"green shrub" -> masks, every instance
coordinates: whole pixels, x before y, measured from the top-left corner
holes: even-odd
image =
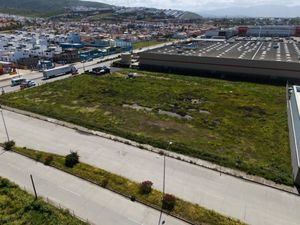
[[[104,179],[103,179],[101,183],[101,187],[106,188],[109,182],[110,181],[106,178]]]
[[[35,157],[36,161],[39,161],[37,162],[41,161],[42,155],[42,153],[38,152],[37,152]]]
[[[17,186],[12,183],[10,182],[9,181],[8,179],[0,178],[0,186],[1,190],[3,188],[12,188]]]
[[[163,198],[162,205],[163,209],[169,210],[170,211],[174,209],[176,203],[176,199],[174,195],[169,194],[165,194]]]
[[[151,193],[152,189],[152,187],[153,183],[150,181],[145,181],[141,183],[140,186],[140,192],[143,194],[147,194]]]
[[[7,151],[13,150],[11,149],[15,146],[15,142],[12,140],[10,141],[8,141],[4,143],[4,149]]]
[[[135,202],[136,200],[136,196],[134,195],[133,194],[130,198],[131,201]]]
[[[72,152],[71,150],[71,153],[65,157],[65,166],[71,168],[72,168],[77,164],[79,163],[79,156],[77,152]]]

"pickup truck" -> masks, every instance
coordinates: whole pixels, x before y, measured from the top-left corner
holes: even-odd
[[[37,85],[35,81],[31,80],[26,80],[28,79],[24,80],[20,85],[20,88],[23,89],[33,87]]]
[[[110,73],[110,68],[105,66],[101,67],[97,67],[92,69],[93,70],[88,72],[89,74],[98,75],[103,75],[109,73]]]

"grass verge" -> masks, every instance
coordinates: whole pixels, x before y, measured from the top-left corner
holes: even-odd
[[[30,194],[20,189],[19,187],[8,180],[0,177],[0,225],[19,225],[23,224],[46,225],[83,225],[88,224],[81,221],[70,214],[67,210],[59,209],[50,204],[45,202],[40,198],[37,200]]]
[[[45,163],[45,159],[51,156],[52,160],[50,164],[53,167],[84,179],[92,182],[104,188],[106,188],[123,195],[130,197],[134,196],[135,199],[146,204],[159,209],[161,208],[162,193],[156,190],[152,190],[151,194],[142,194],[140,191],[140,184],[120,176],[108,172],[102,169],[94,167],[84,163],[78,163],[75,167],[71,168],[66,167],[64,163],[65,157],[58,155],[24,148],[14,147],[13,150],[18,153],[40,162]],[[226,217],[211,210],[206,209],[198,205],[177,198],[175,208],[169,213],[182,218],[196,225],[241,225],[245,223]]]

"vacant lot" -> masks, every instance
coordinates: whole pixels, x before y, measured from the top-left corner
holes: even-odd
[[[82,222],[78,219],[72,216],[69,212],[55,208],[55,207],[44,202],[40,199],[36,200],[35,201],[33,196],[20,189],[18,186],[10,182],[6,179],[0,178],[0,225],[10,225],[14,224],[17,225],[21,224],[46,225],[82,225],[87,224]]]
[[[95,77],[84,75],[60,81],[17,93],[5,95],[0,98],[0,103],[52,117],[121,136],[144,143],[148,143],[158,147],[167,148],[169,141],[175,142],[169,150],[211,161],[228,167],[235,168],[281,183],[292,185],[285,96],[285,87],[241,82],[236,82],[205,78],[163,74],[138,71],[138,77],[130,79],[125,75],[129,72],[125,70],[106,77]]]

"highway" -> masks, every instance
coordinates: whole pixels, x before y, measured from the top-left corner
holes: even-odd
[[[179,161],[175,159],[167,158],[166,163],[166,192],[171,193],[181,198],[198,204],[202,206],[216,211],[225,215],[237,218],[249,224],[258,225],[299,225],[300,217],[299,209],[300,207],[300,200],[299,196],[294,195],[258,184],[250,182],[187,163]],[[96,136],[84,134],[84,133],[48,122],[43,121],[7,111],[3,111],[11,139],[15,140],[18,146],[26,146],[26,147],[59,154],[64,155],[68,154],[71,150],[79,152],[81,162],[82,161],[139,182],[146,180],[151,180],[154,184],[155,188],[162,190],[163,166],[163,160],[162,156],[124,144]],[[3,126],[2,120],[0,120],[0,142],[6,141],[6,137]],[[11,176],[5,173],[0,168],[0,175]]]
[[[70,212],[85,220],[88,220],[91,224],[104,225],[153,225],[158,223],[160,212],[138,203],[132,201],[112,192],[82,180],[73,176],[50,167],[48,167],[29,159],[11,152],[4,152],[0,149],[0,176],[8,178],[27,190],[33,193],[30,177],[32,173],[38,195],[49,199],[57,205],[70,209]],[[163,214],[163,219],[166,225],[185,225],[187,224],[174,218]]]

